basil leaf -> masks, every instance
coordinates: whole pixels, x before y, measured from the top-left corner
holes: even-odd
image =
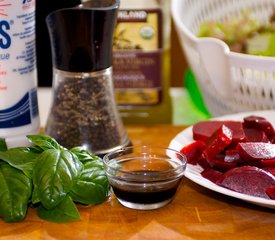
[[[106,174],[104,170],[103,165],[101,160],[91,160],[93,161],[88,161],[83,164],[84,168],[79,178],[73,187],[69,194],[73,199],[76,203],[77,202],[84,204],[97,204],[103,202],[108,197],[109,193],[109,185]]]
[[[11,148],[6,151],[0,151],[0,159],[4,161],[15,168],[16,168],[23,171],[23,172],[27,177],[32,178],[32,170],[36,159],[39,155],[35,149],[26,147],[18,147],[16,148]]]
[[[1,162],[0,165],[0,216],[3,217],[5,222],[11,222],[20,221],[24,219],[27,211],[28,206],[28,202],[32,192],[32,181],[24,174],[21,171],[14,168],[7,164],[8,163]]]
[[[7,147],[5,139],[1,138],[0,139],[0,151],[6,151],[7,149]]]
[[[55,139],[47,135],[39,134],[41,135],[37,134],[39,135],[27,135],[27,137],[30,141],[33,144],[39,147],[44,150],[51,149],[58,149],[62,148]]]
[[[71,149],[70,150],[70,151],[77,155],[78,159],[82,162],[94,160],[101,160],[101,158],[89,152],[86,148],[82,147],[75,147]]]
[[[39,189],[35,188],[34,187],[31,198],[31,202],[34,206],[35,205],[40,202],[40,198],[39,195],[38,190]]]
[[[80,215],[76,206],[72,200],[69,196],[66,196],[63,200],[63,201],[58,204],[55,208],[51,209],[50,210],[45,208],[41,205],[38,207],[37,212],[38,216],[43,219],[49,221],[59,223],[70,222],[80,220]]]
[[[39,198],[45,208],[50,209],[55,207],[63,200],[67,193],[72,189],[73,183],[79,175],[82,168],[82,164],[74,154],[67,150],[50,149],[46,150],[38,157],[34,167],[33,174],[33,180],[34,188],[36,192],[36,202]]]

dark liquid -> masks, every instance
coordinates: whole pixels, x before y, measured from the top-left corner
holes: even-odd
[[[113,187],[113,190],[116,196],[120,199],[128,202],[146,204],[151,204],[165,201],[172,198],[176,192],[177,188],[178,187],[175,187],[168,189],[160,191],[151,191],[146,192],[136,191],[129,191],[119,188]]]
[[[159,186],[156,186],[156,189],[145,190],[143,189],[138,189],[134,188],[130,190],[128,189],[124,189],[123,187],[113,186],[112,186],[115,196],[120,199],[128,202],[144,204],[152,204],[162,202],[170,199],[174,196],[181,181],[182,180],[178,180],[173,183],[171,183],[171,187],[168,186],[167,188],[163,189],[159,188]]]

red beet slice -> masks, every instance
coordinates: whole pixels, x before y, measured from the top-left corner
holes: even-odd
[[[237,164],[238,163],[242,162],[242,161],[239,154],[238,154],[237,150],[233,149],[229,149],[228,151],[227,149],[225,154],[224,161],[227,162],[231,162],[231,163],[233,162]]]
[[[260,159],[262,160],[258,160],[249,162],[249,165],[254,166],[261,168],[275,168],[275,159],[264,159],[266,160]]]
[[[215,183],[219,185],[237,192],[254,196],[265,198],[269,198],[269,197],[264,190],[268,188],[275,184],[275,177],[271,174],[259,168],[251,166],[241,166],[243,167],[238,167],[230,170],[223,174]]]
[[[223,123],[222,121],[201,121],[193,125],[192,132],[193,130],[193,139],[196,140],[200,140],[205,141],[212,136],[215,131],[220,128]]]
[[[211,168],[211,167],[207,161],[203,156],[203,154],[200,159],[198,161],[198,165],[199,165],[204,169],[206,169]]]
[[[269,197],[270,198],[274,200],[275,200],[275,185],[274,185],[270,187],[268,187],[265,191],[266,193]]]
[[[221,177],[223,173],[219,171],[215,170],[211,168],[207,168],[209,169],[204,169],[201,173],[202,176],[207,179],[214,183],[216,183],[217,180]]]
[[[271,159],[275,158],[275,144],[258,142],[248,142],[244,143],[240,143],[238,144],[236,149],[238,152],[243,161],[251,161],[265,159]]]
[[[262,168],[262,169],[270,173],[274,176],[275,176],[275,167],[266,167]]]
[[[259,129],[264,131],[269,140],[273,143],[274,143],[275,137],[275,131],[271,123],[266,119],[262,117],[258,116],[256,116],[252,115],[252,116],[245,117],[244,120],[243,126],[246,128],[254,128]]]
[[[244,128],[244,131],[247,138],[247,142],[269,142],[269,140],[266,135],[264,131],[256,128]]]
[[[189,164],[196,165],[198,162],[199,158],[200,158],[202,153],[205,148],[205,143],[203,141],[197,140],[199,141],[195,141],[185,146],[180,150],[186,157]]]
[[[223,125],[224,125],[231,129],[232,131],[232,144],[236,145],[237,143],[241,141],[241,142],[246,141],[246,136],[243,130],[243,123],[240,121],[222,121],[215,120],[211,121],[201,121],[193,125],[193,136],[194,140],[200,140],[205,141],[211,137],[214,133],[216,131]]]
[[[223,125],[221,125],[221,127],[216,130],[213,134],[206,142],[206,148],[203,152],[203,153],[207,160],[215,159],[214,158],[214,157],[223,151],[232,141],[232,132],[227,126]]]
[[[213,158],[211,159],[207,159],[207,161],[212,168],[219,171],[224,172],[230,169],[237,167],[237,162],[227,162],[223,159],[225,159],[225,155],[220,154],[222,155],[217,155]]]

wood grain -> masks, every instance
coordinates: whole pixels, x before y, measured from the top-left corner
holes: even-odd
[[[78,206],[81,216],[81,221],[64,224],[57,224],[44,221],[38,218],[34,209],[29,209],[27,217],[22,223],[5,223],[0,220],[0,240],[5,239],[75,239],[84,240],[89,239],[136,240],[140,239],[147,240],[178,240],[203,239],[275,239],[275,211],[263,208],[232,198],[211,191],[197,185],[186,179],[172,203],[158,210],[142,211],[128,209],[120,205],[113,195],[112,197],[102,204],[94,206]],[[134,145],[144,145],[167,146],[173,137],[185,128],[180,126],[160,125],[153,125],[151,126],[127,126],[127,130]]]

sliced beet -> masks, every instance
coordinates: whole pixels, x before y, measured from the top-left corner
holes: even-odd
[[[244,128],[244,131],[247,138],[247,142],[269,142],[269,140],[266,135],[264,131],[260,129],[254,128]]]
[[[245,117],[244,119],[243,126],[246,128],[254,128],[259,129],[264,131],[269,140],[273,143],[274,143],[275,139],[275,130],[271,123],[266,119],[263,117],[251,115],[252,116]]]
[[[202,177],[203,177],[211,181],[211,182],[216,183],[216,181],[220,178],[223,173],[219,171],[215,170],[211,168],[207,168],[209,169],[204,169],[201,173]]]
[[[270,197],[268,198],[275,200],[275,185],[271,186],[265,189],[266,194]]]
[[[270,173],[274,176],[275,176],[275,167],[266,167],[262,168],[262,169]]]
[[[212,168],[219,171],[224,172],[230,169],[237,167],[237,162],[227,162],[223,159],[225,159],[225,155],[221,154],[219,155],[217,155],[211,159],[207,159],[207,161],[211,167]]]
[[[237,150],[233,149],[228,149],[227,151],[226,149],[224,160],[226,162],[231,162],[238,163],[242,162],[242,161],[239,154],[238,154]]]
[[[275,159],[264,159],[266,160],[260,159],[262,160],[251,161],[250,160],[249,165],[254,166],[261,168],[275,168]]]
[[[265,198],[269,198],[269,197],[264,190],[268,188],[275,184],[275,177],[271,174],[259,168],[252,166],[241,166],[243,167],[238,167],[230,170],[225,173],[217,179],[216,184],[221,186],[232,190],[237,192],[259,197]]]
[[[275,199],[275,184],[275,143],[275,132],[273,126],[264,118],[256,116],[248,116],[243,122],[237,121],[207,121],[199,122],[193,126],[193,136],[195,140],[200,140],[205,142],[206,146],[199,157],[196,156],[197,164],[203,167],[202,176],[207,179],[221,186],[237,192],[248,194],[248,195]],[[230,138],[230,131],[232,135]]]
[[[199,141],[195,141],[185,146],[180,150],[186,157],[189,164],[196,165],[198,162],[199,158],[200,158],[202,153],[205,148],[205,143],[203,141],[197,140]]]
[[[246,136],[243,130],[243,123],[240,121],[229,121],[214,120],[210,121],[201,121],[193,125],[193,138],[194,140],[198,140],[207,141],[214,133],[216,131],[223,125],[224,125],[231,129],[232,133],[232,144],[235,145],[239,142],[247,141],[246,140]]]
[[[207,161],[203,156],[203,154],[200,159],[198,161],[198,165],[202,167],[204,169],[206,169],[211,168],[211,167]]]
[[[216,121],[212,120],[214,121],[201,121],[193,125],[192,132],[193,130],[193,139],[196,140],[200,140],[205,141],[212,136],[215,131],[220,128],[223,123],[223,121]]]
[[[238,144],[236,149],[238,152],[243,161],[251,161],[265,159],[274,159],[275,157],[275,144],[258,142],[248,142],[244,143],[240,143]]]
[[[230,129],[231,129],[232,133],[232,141],[228,148],[235,149],[238,143],[241,142],[246,142],[247,140],[247,138],[243,129],[243,125],[242,122],[232,121],[228,121],[228,122],[224,124]]]
[[[223,125],[221,125],[221,127],[216,130],[213,134],[206,142],[206,147],[203,153],[208,161],[208,159],[213,159],[213,158],[224,150],[232,141],[232,131],[227,126]]]

